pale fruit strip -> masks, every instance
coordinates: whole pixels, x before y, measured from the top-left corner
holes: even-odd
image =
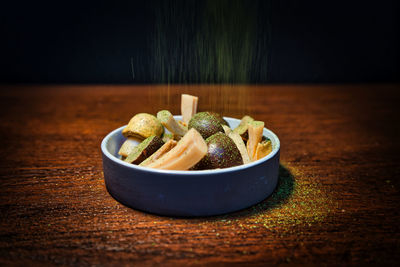
[[[131,137],[129,137],[122,145],[118,153],[120,155],[124,157],[127,157],[133,150],[137,145],[141,143],[142,140],[137,138]]]
[[[141,163],[138,165],[142,166],[146,166],[150,164],[158,159],[169,151],[174,147],[176,146],[177,142],[176,140],[170,139],[161,147],[149,157]]]
[[[162,110],[157,113],[157,118],[165,128],[166,128],[178,138],[176,139],[179,139],[186,134],[187,130],[176,121],[171,113],[167,110]]]
[[[255,159],[257,160],[262,158],[266,156],[270,153],[272,152],[272,145],[270,140],[266,140],[258,144],[256,150],[255,155]]]
[[[248,129],[248,123],[253,121],[255,120],[251,117],[247,115],[245,115],[241,120],[240,124],[233,130],[235,132],[242,136],[243,135],[245,134]]]
[[[222,126],[222,127],[226,135],[229,135],[232,131],[232,130],[229,126],[223,125]]]
[[[187,125],[194,114],[196,114],[197,110],[198,101],[198,97],[186,94],[182,94],[181,97],[181,110],[182,118],[183,122]]]
[[[154,162],[148,165],[147,167],[169,170],[188,170],[202,159],[206,154],[208,150],[207,144],[199,133],[192,127],[186,134],[178,143],[177,145],[163,156]]]
[[[248,132],[247,151],[249,156],[252,161],[256,160],[255,156],[256,150],[258,143],[260,143],[262,139],[263,130],[264,126],[264,122],[260,121],[252,121],[248,123]]]
[[[243,163],[244,164],[250,163],[251,161],[249,156],[245,145],[242,138],[241,137],[238,133],[231,131],[228,135],[234,142],[236,145],[242,157]]]

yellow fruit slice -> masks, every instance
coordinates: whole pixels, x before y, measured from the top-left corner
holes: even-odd
[[[170,139],[161,147],[149,157],[141,163],[138,165],[142,166],[146,166],[150,164],[155,161],[161,157],[169,151],[174,147],[176,146],[177,142],[176,140]]]
[[[244,164],[250,163],[251,161],[249,156],[245,145],[242,138],[241,137],[238,133],[231,131],[228,135],[234,142],[236,145],[242,157],[243,163]]]
[[[141,143],[142,140],[137,138],[131,137],[129,137],[122,145],[118,153],[120,155],[124,157],[127,157],[133,150],[137,145]]]
[[[245,115],[241,120],[240,124],[236,127],[233,131],[239,134],[243,139],[243,140],[247,141],[248,137],[248,123],[253,121],[255,120],[251,117],[247,115]]]
[[[123,129],[122,134],[126,137],[135,137],[143,140],[144,139],[154,135],[161,136],[163,132],[163,128],[161,124],[155,116],[147,113],[140,113],[132,117],[127,126]]]
[[[178,143],[175,147],[165,154],[160,158],[147,166],[153,168],[169,170],[187,170],[193,166],[197,163],[206,155],[208,148],[206,143],[200,134],[193,128],[188,131]]]
[[[248,123],[248,132],[247,151],[249,156],[252,161],[256,160],[255,155],[257,147],[257,145],[261,142],[262,138],[263,130],[264,126],[264,122],[260,121],[252,121]]]
[[[157,113],[157,118],[165,128],[166,128],[175,135],[173,136],[177,138],[175,139],[179,139],[186,134],[187,130],[175,120],[172,114],[167,110],[162,110]]]
[[[182,121],[187,125],[194,114],[196,114],[197,110],[198,101],[198,97],[186,94],[182,94],[181,97],[181,107]]]
[[[263,141],[258,144],[256,149],[255,156],[255,160],[261,159],[262,158],[266,156],[270,153],[272,152],[272,144],[270,140],[265,140],[267,141]]]
[[[229,135],[232,131],[232,130],[229,126],[225,125],[222,125],[222,127],[226,135]]]

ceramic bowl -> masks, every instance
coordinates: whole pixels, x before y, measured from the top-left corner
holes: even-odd
[[[172,216],[207,216],[223,214],[247,208],[267,198],[274,190],[277,184],[279,166],[280,142],[277,136],[271,131],[264,128],[263,135],[271,139],[273,151],[267,156],[249,164],[222,169],[195,171],[171,171],[155,169],[129,164],[121,160],[118,154],[119,148],[126,139],[122,134],[122,129],[126,126],[122,126],[108,134],[103,140],[101,144],[104,178],[108,192],[118,201],[132,208],[161,215]],[[241,121],[237,119],[225,117],[231,128],[235,128]],[[178,121],[182,116],[174,116]]]

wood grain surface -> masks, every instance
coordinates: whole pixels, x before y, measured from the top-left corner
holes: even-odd
[[[355,265],[372,264],[396,265],[400,263],[400,196],[399,192],[400,156],[399,85],[363,85],[231,86],[227,85],[131,86],[93,85],[0,86],[0,175],[1,179],[0,200],[0,265],[36,266],[49,265],[84,266],[91,265],[112,266],[129,265],[198,266],[232,265],[255,266],[268,264]],[[155,113],[162,109],[168,109],[174,114],[180,114],[180,93],[199,95],[199,109],[221,112],[224,116],[239,117],[247,114],[265,122],[267,127],[276,133],[281,141],[281,163],[279,183],[273,195],[253,207],[230,214],[204,218],[177,218],[158,216],[131,209],[119,203],[108,194],[103,179],[100,142],[107,133],[127,123],[134,114],[141,112]]]

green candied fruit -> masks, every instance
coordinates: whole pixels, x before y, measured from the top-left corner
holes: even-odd
[[[247,115],[242,118],[240,123],[233,131],[237,133],[241,136],[244,141],[247,141],[248,137],[248,123],[253,121],[255,120],[251,117]]]
[[[161,147],[164,143],[160,137],[156,136],[150,136],[144,140],[137,146],[133,149],[133,150],[124,161],[130,163],[135,164],[139,164],[152,154]]]
[[[191,169],[195,170],[214,169],[222,168],[226,168],[241,165],[243,164],[243,160],[239,150],[233,140],[224,133],[219,132],[206,139],[206,141],[208,148],[207,154],[203,157],[204,158]]]
[[[162,110],[157,113],[157,119],[161,122],[168,121],[170,117],[171,116],[172,116],[171,112],[167,110]]]
[[[199,112],[194,115],[189,122],[188,127],[188,129],[194,128],[201,134],[204,139],[206,139],[216,133],[220,132],[224,132],[224,130],[220,121],[220,120],[209,112]]]

